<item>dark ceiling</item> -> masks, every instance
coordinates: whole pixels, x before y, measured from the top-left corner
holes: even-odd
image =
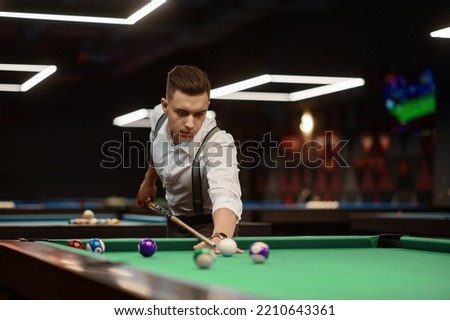
[[[0,18],[0,62],[5,63],[54,64],[58,66],[57,73],[39,87],[49,86],[51,82],[69,86],[95,79],[89,86],[102,81],[140,81],[139,73],[146,74],[149,85],[153,74],[163,76],[174,63],[196,63],[208,69],[215,83],[220,85],[251,76],[258,72],[326,74],[335,75],[361,75],[362,69],[371,64],[388,63],[390,58],[407,57],[407,53],[421,57],[428,48],[430,31],[444,26],[450,19],[450,6],[448,1],[426,1],[291,0],[240,0],[236,1],[198,0],[169,0],[164,5],[132,26],[74,23]],[[149,1],[143,0],[39,0],[0,0],[0,11],[17,11],[125,17]],[[0,84],[23,75],[2,72]]]
[[[266,73],[363,77],[367,81],[364,88],[348,90],[346,94],[332,96],[334,100],[344,97],[349,101],[354,97],[370,94],[384,73],[397,70],[406,70],[419,66],[433,66],[437,39],[429,38],[429,32],[447,26],[450,21],[450,1],[430,0],[168,0],[165,4],[133,25],[92,24],[0,18],[0,63],[55,64],[59,69],[46,80],[24,93],[0,92],[0,196],[34,198],[38,196],[134,194],[144,171],[140,167],[133,173],[125,166],[123,171],[100,170],[101,148],[105,141],[123,138],[121,128],[113,127],[112,120],[119,115],[144,107],[151,108],[164,96],[165,74],[176,64],[195,64],[207,71],[214,87]],[[0,11],[19,11],[125,17],[148,2],[140,0],[0,0]],[[256,116],[243,113],[250,108],[242,108],[237,118],[227,111],[227,127],[235,135]],[[30,75],[0,71],[0,83],[20,82]],[[147,139],[147,129],[133,134],[132,139]],[[220,110],[223,104],[239,106],[239,102],[214,101]],[[273,114],[267,113],[264,125],[274,121]]]
[[[129,74],[138,69],[155,63],[167,56],[188,49],[199,47],[207,47],[227,40],[230,35],[238,32],[253,24],[275,15],[295,13],[304,18],[310,13],[326,12],[349,2],[344,0],[287,1],[265,0],[231,1],[198,0],[168,0],[164,5],[132,26],[73,23],[67,22],[49,22],[37,20],[24,20],[8,18],[0,18],[1,54],[2,61],[30,63],[32,61],[56,64],[62,68],[59,76],[75,81],[86,75],[79,74],[86,64],[102,65],[105,73],[121,76]],[[111,0],[107,1],[93,0],[2,0],[0,4],[0,11],[13,11],[107,16],[114,17],[126,17],[132,12],[146,4],[149,0]],[[260,33],[254,35],[263,40],[266,35]]]

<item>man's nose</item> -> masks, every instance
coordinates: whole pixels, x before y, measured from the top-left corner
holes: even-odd
[[[192,129],[194,126],[194,117],[191,115],[190,115],[186,118],[185,125],[186,127],[190,129]]]

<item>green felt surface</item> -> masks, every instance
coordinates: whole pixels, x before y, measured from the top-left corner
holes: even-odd
[[[137,250],[138,239],[115,239],[105,240],[107,251],[102,257],[173,278],[209,285],[213,284],[236,289],[245,293],[269,299],[374,299],[450,299],[450,254],[446,252],[432,251],[428,242],[436,242],[427,239],[426,249],[384,248],[376,248],[376,237],[338,237],[303,237],[237,238],[238,245],[245,250],[245,254],[237,254],[231,257],[218,256],[214,264],[208,269],[198,269],[193,260],[192,245],[196,243],[195,239],[155,239],[158,244],[158,251],[150,258],[142,257]],[[263,264],[254,264],[248,254],[248,245],[257,240],[266,241],[271,247],[269,259]],[[436,241],[439,247],[449,247],[450,241]],[[411,239],[417,244],[419,239]]]

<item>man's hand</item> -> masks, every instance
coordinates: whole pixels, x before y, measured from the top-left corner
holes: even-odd
[[[147,208],[147,206],[148,202],[153,201],[156,197],[157,192],[157,188],[156,185],[150,186],[146,184],[141,184],[141,185],[136,198],[136,203],[139,207],[146,208]]]
[[[218,238],[215,238],[211,240],[216,244],[214,251],[216,254],[220,254],[219,247],[220,241],[222,241]],[[204,242],[203,241],[193,246],[193,250],[196,250],[200,248],[207,247],[212,248]],[[242,249],[238,248],[236,249],[236,253],[243,253],[244,251]]]

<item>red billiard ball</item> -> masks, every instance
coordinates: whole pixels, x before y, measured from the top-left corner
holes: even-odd
[[[79,249],[84,249],[85,247],[82,241],[77,239],[72,239],[67,242],[67,246],[68,246]]]
[[[141,255],[145,257],[151,257],[157,250],[157,245],[155,241],[151,239],[147,238],[143,238],[138,244],[138,250]]]

